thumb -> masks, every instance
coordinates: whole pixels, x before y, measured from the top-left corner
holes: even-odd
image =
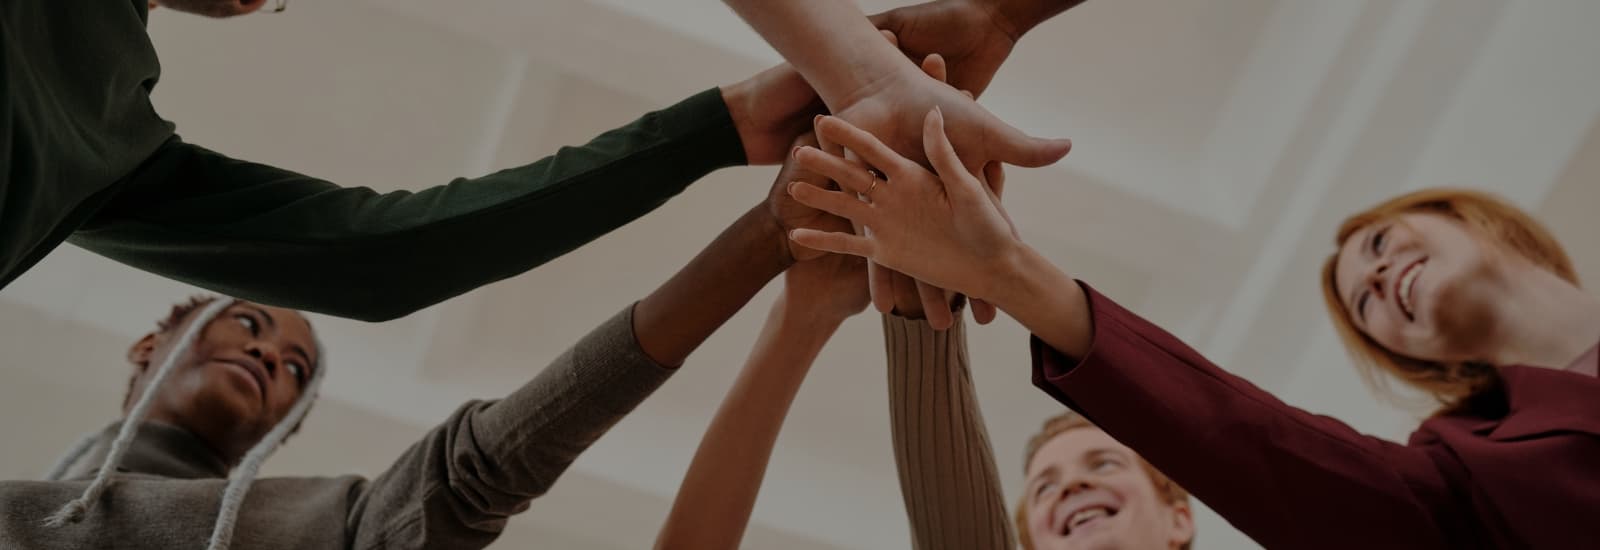
[[[1010,125],[994,119],[999,126],[999,138],[996,145],[996,150],[991,151],[990,158],[1009,164],[1024,167],[1039,167],[1051,165],[1060,160],[1070,152],[1073,143],[1068,139],[1049,139],[1030,136]]]
[[[896,8],[888,11],[875,14],[868,17],[869,21],[875,28],[892,32],[897,32],[900,30],[902,18],[902,8]]]

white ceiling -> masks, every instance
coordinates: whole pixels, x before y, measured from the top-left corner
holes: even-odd
[[[1074,138],[1075,152],[1055,168],[1013,171],[1007,202],[1026,238],[1067,269],[1171,329],[1219,362],[1289,401],[1388,437],[1404,437],[1413,414],[1382,405],[1360,386],[1321,315],[1313,274],[1342,215],[1405,189],[1453,183],[1495,190],[1546,216],[1591,279],[1600,271],[1593,249],[1599,164],[1600,73],[1591,70],[1600,46],[1588,23],[1600,17],[1600,4],[1578,0],[1286,0],[1094,0],[1025,37],[982,101],[999,115],[1034,133]],[[778,58],[719,3],[711,0],[387,1],[293,2],[286,13],[219,22],[157,11],[150,27],[166,68],[155,101],[187,139],[230,154],[378,190],[417,189],[530,161],[714,84],[736,81]],[[398,321],[375,325],[318,317],[317,325],[338,363],[307,430],[272,465],[278,473],[372,472],[465,399],[498,396],[525,380],[594,324],[656,286],[765,191],[775,170],[741,167],[716,173],[655,213],[553,263]],[[0,391],[0,439],[38,444],[5,446],[2,475],[35,476],[71,438],[114,416],[124,380],[120,351],[190,288],[131,270],[68,246],[0,294],[0,339],[8,361]],[[849,322],[822,355],[789,419],[755,517],[750,546],[792,548],[902,548],[908,545],[890,450],[877,319],[865,315]],[[517,521],[500,547],[637,548],[650,542],[702,431],[750,347],[771,296],[770,288],[697,353],[683,372],[585,455],[552,494]],[[1057,405],[1029,385],[1024,330],[1006,319],[972,333],[974,372],[1008,491],[1019,485],[1020,445]],[[1220,518],[1201,515],[1202,549],[1251,547]]]

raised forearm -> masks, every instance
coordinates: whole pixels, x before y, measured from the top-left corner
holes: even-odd
[[[657,548],[729,549],[738,548],[749,519],[782,424],[810,366],[841,321],[806,310],[804,306],[781,296],[770,313],[747,363],[718,410],[698,448],[657,541]]]
[[[643,350],[660,364],[673,367],[681,365],[688,355],[792,262],[784,246],[784,232],[762,205],[744,214],[669,280],[639,303],[634,310],[635,333]]]
[[[990,288],[984,291],[982,297],[1014,318],[1037,336],[1056,349],[1071,356],[1080,357],[1087,353],[1093,334],[1093,326],[1087,299],[1081,287],[1068,275],[1025,244],[1007,259],[997,264]]]
[[[885,314],[883,324],[889,367],[888,377],[891,429],[900,484],[915,549],[930,550],[966,548],[1009,549],[1017,545],[1007,515],[993,451],[981,414],[968,365],[965,329],[959,315],[949,331],[935,331],[929,323]]]
[[[401,544],[396,537],[432,548],[483,548],[498,536],[508,517],[526,510],[530,500],[545,494],[576,458],[669,378],[674,371],[657,364],[640,349],[632,329],[632,306],[606,321],[542,369],[532,380],[498,401],[471,401],[402,454],[387,471],[357,488],[350,513],[347,535],[353,548],[392,548]],[[402,534],[415,533],[425,528],[426,538]]]
[[[864,94],[874,82],[898,71],[917,71],[915,67],[875,30],[856,5],[848,0],[725,0],[727,4],[747,22],[805,77],[832,111],[840,111]]]

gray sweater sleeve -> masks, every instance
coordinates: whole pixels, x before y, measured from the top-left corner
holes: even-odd
[[[883,321],[888,363],[888,381],[894,451],[902,491],[915,548],[922,550],[956,549],[1009,550],[1016,547],[1015,536],[1008,519],[992,448],[977,402],[968,365],[964,322],[958,314],[955,326],[945,332],[934,331],[927,322],[885,315]]]
[[[524,386],[499,401],[469,402],[403,454],[387,471],[359,489],[347,519],[352,548],[482,548],[501,533],[509,516],[526,510],[531,500],[544,494],[576,457],[654,391],[674,372],[653,362],[640,347],[633,333],[632,305],[591,332]]]

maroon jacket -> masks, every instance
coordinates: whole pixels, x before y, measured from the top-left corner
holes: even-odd
[[[1269,549],[1600,548],[1600,379],[1568,371],[1535,367],[1503,368],[1505,393],[1472,411],[1429,418],[1404,445],[1361,434],[1334,419],[1293,408],[1241,378],[1223,371],[1173,336],[1085,286],[1095,329],[1088,356],[1075,361],[1033,337],[1034,384],[1122,441],[1249,536]]]

